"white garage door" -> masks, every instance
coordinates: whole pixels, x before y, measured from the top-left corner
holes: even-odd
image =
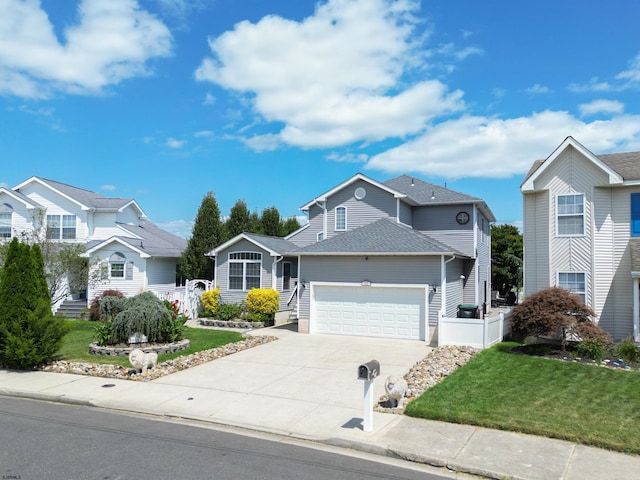
[[[424,288],[356,286],[338,286],[318,285],[313,287],[312,306],[311,333],[321,333],[424,340],[424,324],[426,316]]]

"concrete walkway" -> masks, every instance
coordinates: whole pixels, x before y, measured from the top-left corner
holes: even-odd
[[[361,426],[363,415],[363,382],[356,379],[357,366],[374,358],[381,363],[381,375],[374,383],[375,399],[384,393],[383,380],[389,375],[402,376],[429,352],[430,348],[421,342],[321,335],[300,335],[281,327],[255,332],[279,336],[279,340],[145,383],[85,376],[39,372],[0,371],[0,394],[17,396],[201,421],[262,431],[416,461],[489,478],[582,480],[587,479],[640,479],[640,457],[620,454],[546,438],[418,419],[389,414],[374,413],[374,430],[365,433]]]

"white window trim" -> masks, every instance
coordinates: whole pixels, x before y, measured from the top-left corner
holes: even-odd
[[[118,252],[114,252],[109,259],[109,264],[108,278],[115,280],[126,280],[126,258],[123,253]],[[113,265],[122,265],[122,275],[114,276],[113,273]]]
[[[556,232],[556,236],[561,238],[576,237],[584,237],[586,234],[585,204],[585,193],[570,193],[568,194],[560,194],[556,195],[556,210],[555,214]],[[559,197],[567,197],[570,196],[582,196],[582,205],[583,209],[582,213],[560,214],[559,211]],[[563,234],[559,233],[559,219],[562,217],[582,217],[582,233],[570,234]]]
[[[324,232],[318,232],[316,236],[317,243],[323,240],[324,240]]]
[[[262,288],[262,252],[246,251],[238,251],[236,252],[229,252],[228,256],[227,277],[227,291],[241,291],[245,292],[249,290],[247,287],[247,264],[259,264],[259,286],[255,288]],[[242,264],[242,289],[231,288],[231,284],[230,265],[233,264]],[[241,258],[230,258],[234,255],[241,255],[244,254],[256,255],[258,258],[254,259],[248,258],[243,259]],[[234,275],[236,278],[238,275]]]
[[[7,225],[3,223],[2,226],[6,228],[8,227],[9,232],[9,236],[4,236],[0,237],[0,239],[3,239],[8,240],[12,238],[13,224],[12,226],[13,220],[13,212],[0,212],[0,215],[7,215],[9,216]]]
[[[560,275],[565,274],[570,274],[583,275],[584,281],[584,291],[579,291],[567,289],[569,291],[573,294],[579,296],[583,299],[583,303],[587,303],[587,276],[586,272],[580,271],[558,271],[556,274],[556,285],[561,288],[566,288],[560,284]]]
[[[334,212],[334,227],[335,231],[346,231],[347,229],[348,222],[347,221],[347,207],[342,205],[340,206],[335,207]],[[344,211],[344,228],[338,228],[338,211],[339,209]]]
[[[62,213],[60,214],[46,214],[46,220],[47,238],[54,240],[77,240],[77,215],[71,214]],[[49,218],[53,218],[53,216],[57,218],[56,228],[60,231],[57,236],[49,236],[50,229],[49,222]],[[64,225],[64,217],[73,217],[74,223],[73,227]],[[64,235],[65,229],[71,229],[72,227],[75,235],[71,238],[65,238]]]

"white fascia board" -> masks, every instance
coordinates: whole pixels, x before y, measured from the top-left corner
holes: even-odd
[[[39,178],[34,176],[13,188],[14,190],[18,190],[28,184],[35,182],[47,188],[56,194],[68,200],[77,205],[84,211],[91,211],[91,208],[83,204],[74,198],[67,195],[53,187],[46,182]]]
[[[292,237],[309,227],[309,222],[308,222],[295,231],[291,233],[284,237],[285,240],[288,240]]]
[[[140,240],[144,240],[144,238],[130,231],[124,226],[121,224],[116,224],[116,227],[123,232],[124,235]]]
[[[4,187],[0,187],[0,194],[5,194],[15,200],[21,203],[29,210],[38,208],[42,209],[43,207],[27,197],[23,198],[10,189]]]
[[[326,192],[315,198],[300,208],[303,211],[307,211],[315,202],[325,202],[327,198],[358,180],[362,180],[391,194],[396,198],[404,198],[407,196],[391,188],[386,185],[376,181],[360,173],[358,173],[345,181]]]
[[[126,207],[133,206],[140,213],[139,218],[147,218],[146,214],[145,213],[135,200],[131,200],[131,201],[124,205],[116,211],[122,213]]]
[[[118,243],[127,248],[135,252],[142,258],[150,258],[152,256],[142,251],[130,244],[117,237],[113,236],[108,239],[101,242],[89,250],[88,250],[81,256],[87,257],[101,249],[112,243]]]
[[[299,257],[310,256],[343,257],[344,256],[355,256],[359,257],[366,256],[451,256],[455,258],[471,258],[454,252],[387,252],[383,253],[379,252],[334,252],[330,253],[324,252],[292,252]]]
[[[280,253],[276,252],[250,237],[244,233],[242,233],[233,238],[221,245],[215,248],[209,252],[204,255],[206,256],[213,257],[230,246],[234,244],[243,239],[248,241],[252,243],[258,247],[268,252],[272,257],[281,255]]]
[[[535,191],[534,186],[535,181],[553,162],[557,158],[568,148],[572,147],[608,175],[609,179],[609,185],[622,185],[624,182],[622,176],[609,167],[585,147],[573,138],[569,136],[562,142],[542,164],[521,186],[521,191],[524,193]]]

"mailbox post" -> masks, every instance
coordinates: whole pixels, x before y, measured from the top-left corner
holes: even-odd
[[[373,381],[380,373],[380,366],[379,362],[375,360],[372,360],[364,364],[363,364],[358,367],[358,379],[364,381],[364,398],[363,421],[363,430],[368,432],[373,430]]]

